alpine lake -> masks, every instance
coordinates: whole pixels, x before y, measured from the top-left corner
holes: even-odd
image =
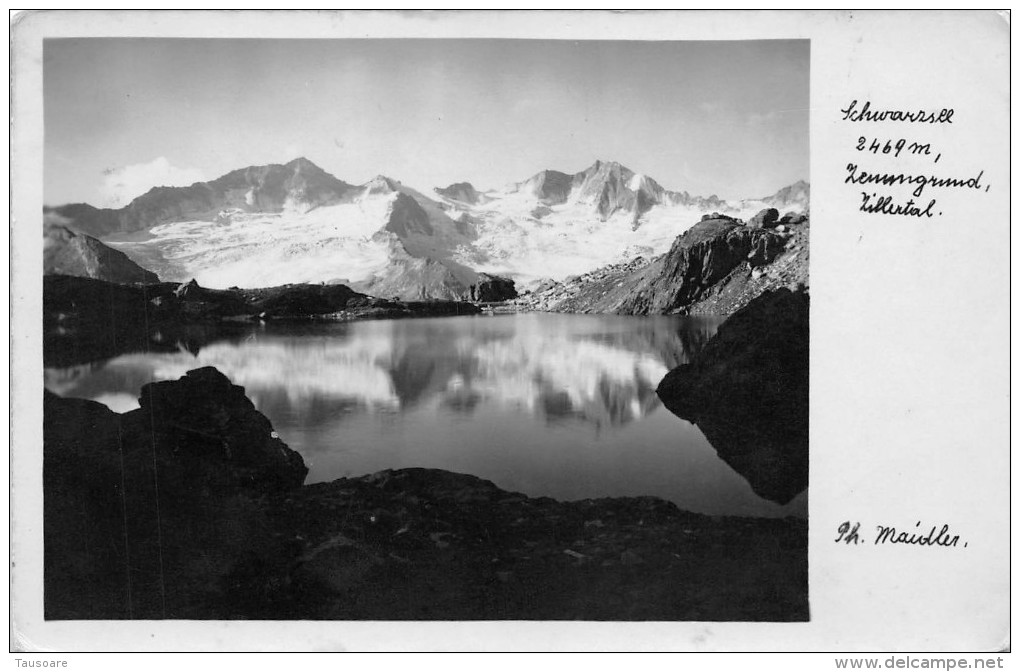
[[[62,396],[93,399],[120,413],[137,407],[139,390],[145,383],[179,378],[191,369],[212,365],[245,390],[257,409],[268,417],[280,438],[302,455],[310,470],[306,483],[312,483],[406,467],[434,468],[479,476],[506,490],[562,500],[648,495],[668,500],[685,510],[709,515],[807,518],[807,490],[783,505],[757,495],[747,480],[722,460],[698,427],[668,412],[655,394],[657,385],[669,370],[690,360],[713,335],[723,318],[520,313],[515,314],[342,322],[273,322],[243,325],[164,345],[159,351],[125,353],[109,359],[45,371],[45,387]]]

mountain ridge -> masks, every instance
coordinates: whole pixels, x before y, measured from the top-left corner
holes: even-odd
[[[546,276],[557,280],[631,258],[665,253],[675,238],[711,211],[746,217],[766,207],[808,209],[809,185],[801,180],[766,197],[735,202],[665,189],[657,180],[614,161],[598,160],[576,174],[547,169],[502,190],[479,191],[469,182],[457,182],[425,194],[391,177],[379,175],[358,186],[338,179],[304,157],[285,163],[246,167],[185,187],[155,187],[116,211],[79,203],[44,209],[44,213],[60,217],[70,229],[98,238],[169,281],[196,279],[207,287],[266,286],[298,282],[326,282],[341,278],[359,287],[379,286],[426,298],[468,295],[479,274],[509,279],[530,287]]]
[[[131,233],[167,222],[201,216],[214,216],[218,211],[236,209],[252,212],[282,212],[288,203],[297,201],[315,207],[349,198],[356,187],[336,178],[307,159],[301,157],[284,164],[270,164],[236,169],[207,182],[198,182],[182,187],[155,186],[120,209],[98,208],[86,203],[75,203],[43,209],[71,220],[72,225],[80,232],[97,237]]]
[[[403,186],[400,181],[381,174],[360,185],[350,184],[332,175],[305,157],[299,157],[284,164],[253,165],[233,170],[214,179],[185,186],[154,186],[121,208],[101,208],[82,202],[44,207],[44,212],[54,212],[68,219],[76,230],[95,237],[133,232],[179,218],[207,214],[216,209],[240,208],[250,212],[281,212],[288,198],[301,197],[300,204],[316,207],[363,195],[399,191]],[[647,174],[635,172],[618,162],[598,159],[588,167],[573,174],[547,168],[520,182],[512,183],[508,190],[516,192],[528,190],[545,204],[564,204],[576,191],[575,200],[593,204],[601,216],[608,217],[618,210],[635,205],[640,212],[666,202],[725,208],[728,202],[715,196],[693,196],[686,191],[667,190]],[[432,189],[440,196],[470,204],[477,204],[483,195],[466,181]],[[810,184],[801,179],[767,196],[746,199],[742,201],[783,202],[806,197]],[[637,194],[642,194],[645,200],[639,203]]]

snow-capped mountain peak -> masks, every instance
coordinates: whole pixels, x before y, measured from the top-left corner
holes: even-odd
[[[371,190],[372,193],[390,193],[398,191],[401,185],[399,181],[381,174],[379,174],[361,186],[361,188]]]

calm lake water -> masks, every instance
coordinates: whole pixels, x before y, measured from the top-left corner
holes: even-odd
[[[178,352],[129,354],[83,366],[45,370],[46,387],[59,395],[95,399],[120,412],[136,407],[140,387],[148,382],[178,378],[190,369],[211,364],[244,388],[258,409],[270,419],[281,438],[306,459],[309,483],[365,474],[388,468],[431,467],[480,476],[505,489],[566,500],[611,496],[653,495],[668,499],[685,509],[710,514],[770,516],[807,516],[806,491],[783,507],[756,495],[745,479],[723,462],[698,428],[665,410],[654,391],[666,371],[685,361],[711,337],[721,320],[701,318],[528,314],[316,324],[267,324],[206,345],[195,354],[182,346]]]

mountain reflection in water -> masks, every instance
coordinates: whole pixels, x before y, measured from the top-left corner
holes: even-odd
[[[699,429],[659,409],[656,387],[667,371],[700,350],[720,321],[703,318],[643,318],[608,316],[522,314],[514,315],[318,324],[269,324],[204,346],[197,352],[127,354],[101,363],[46,371],[46,387],[58,394],[99,400],[120,412],[136,406],[140,386],[154,380],[174,379],[199,366],[214,366],[242,387],[290,446],[302,453],[310,467],[309,483],[410,465],[440,468],[485,477],[503,488],[564,499],[630,495],[658,495],[696,511],[750,515],[804,515],[796,501],[782,508],[755,495],[741,478],[717,458]]]

